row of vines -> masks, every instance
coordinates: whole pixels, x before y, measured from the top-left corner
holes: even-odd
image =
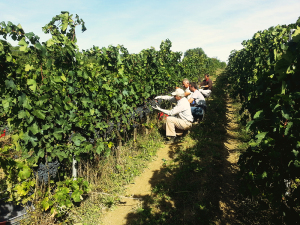
[[[241,172],[241,177],[244,181],[244,193],[249,196],[268,201],[273,209],[283,215],[300,214],[300,156],[299,152],[300,144],[300,19],[294,24],[271,27],[266,30],[255,33],[252,39],[243,42],[244,49],[237,51],[232,51],[227,68],[227,77],[232,97],[237,98],[243,103],[240,113],[244,114],[244,122],[247,122],[247,128],[252,136],[247,151],[241,155],[239,161]]]
[[[89,184],[82,179],[70,179],[70,166],[73,159],[80,160],[85,157],[91,159],[97,155],[109,154],[118,141],[124,141],[125,135],[141,124],[145,123],[145,117],[152,112],[151,105],[158,104],[152,100],[154,96],[170,92],[186,77],[191,78],[195,81],[205,73],[214,73],[219,61],[195,54],[181,61],[182,52],[171,52],[171,41],[167,40],[162,42],[158,51],[153,48],[143,50],[138,54],[130,54],[127,49],[120,45],[100,48],[95,46],[87,51],[80,51],[76,43],[76,27],[81,26],[82,32],[86,30],[84,21],[77,16],[75,18],[67,12],[63,12],[43,27],[43,32],[51,34],[52,38],[44,42],[40,42],[39,37],[32,33],[26,33],[21,26],[3,22],[0,25],[0,57],[0,110],[1,126],[10,132],[11,140],[9,144],[1,146],[0,163],[6,177],[3,185],[7,191],[1,193],[1,197],[8,197],[8,201],[25,202],[40,199],[44,210],[50,209],[60,216],[62,206],[69,207],[75,202],[80,202],[83,194],[89,190]],[[17,41],[19,46],[14,49],[7,41],[7,36]],[[41,192],[38,197],[34,190],[44,187],[49,191]],[[54,183],[54,189],[44,185],[48,183]]]

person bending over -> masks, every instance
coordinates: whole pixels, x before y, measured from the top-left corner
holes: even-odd
[[[172,96],[158,96],[154,98],[157,99],[161,99],[168,100],[172,102],[177,102],[176,106],[173,109],[169,110],[163,109],[157,106],[153,106],[153,108],[158,110],[168,115],[169,115],[166,119],[166,135],[167,139],[166,144],[170,144],[175,142],[176,135],[177,136],[178,136],[182,135],[183,131],[190,129],[192,127],[193,117],[191,111],[190,103],[188,101],[185,97],[185,91],[179,88],[172,93]]]
[[[203,86],[200,87],[203,88],[198,91],[203,94],[205,97],[209,97],[211,95],[212,89],[212,80],[210,79],[208,74],[205,74],[205,79],[203,83]]]
[[[191,105],[191,111],[194,118],[194,122],[201,118],[202,117],[204,117],[204,115],[206,108],[206,102],[204,97],[197,89],[197,84],[193,82],[190,85],[190,91],[192,92],[191,97],[188,101]]]

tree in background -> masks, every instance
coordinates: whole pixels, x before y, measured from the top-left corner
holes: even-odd
[[[193,55],[194,54],[198,54],[199,56],[204,55],[206,58],[207,56],[202,48],[198,47],[199,48],[189,49],[184,53],[184,57],[189,57]]]
[[[226,63],[221,61],[216,57],[211,58],[207,56],[202,48],[198,47],[193,49],[189,49],[184,53],[184,57],[182,61],[184,69],[184,72],[190,76],[195,78],[194,81],[198,82],[203,78],[206,73],[211,75],[215,75],[217,69],[223,69],[226,67]]]

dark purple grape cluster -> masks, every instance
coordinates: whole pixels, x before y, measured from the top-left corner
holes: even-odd
[[[131,115],[132,120],[135,120],[136,117],[135,112],[132,112]]]
[[[163,100],[162,99],[158,99],[157,101],[159,106],[160,106]]]
[[[139,117],[141,121],[144,116],[143,107],[144,106],[139,106],[141,107],[137,107],[135,111],[135,112]]]
[[[136,123],[132,124],[133,129],[134,128],[137,128],[139,126],[137,125],[139,124]]]
[[[89,142],[92,144],[96,143],[95,142],[95,140],[91,138],[89,138]]]
[[[100,132],[96,130],[95,133],[96,138],[99,139],[100,137]]]
[[[145,115],[149,115],[151,112],[151,111],[148,105],[145,105],[144,107],[144,111]]]
[[[49,162],[48,165],[46,165],[42,163],[39,164],[38,171],[37,170],[38,176],[38,180],[41,184],[43,181],[46,185],[48,183],[49,177],[56,178],[58,170],[58,168],[60,165],[59,161],[55,161],[53,162]]]
[[[108,127],[106,131],[107,134],[109,134],[113,131],[114,125],[114,123],[110,122],[108,122]]]
[[[152,100],[149,101],[149,102],[152,107],[158,106],[158,100],[154,99]]]

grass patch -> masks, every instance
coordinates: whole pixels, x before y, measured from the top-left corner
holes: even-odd
[[[231,103],[233,111],[234,117],[232,118],[235,123],[237,124],[236,129],[236,138],[240,141],[239,144],[238,148],[240,152],[241,153],[245,152],[249,145],[248,143],[251,138],[251,133],[247,131],[245,124],[250,121],[250,116],[245,111],[244,113],[240,115],[239,113],[242,107],[242,105],[239,101],[235,100],[232,100]]]

